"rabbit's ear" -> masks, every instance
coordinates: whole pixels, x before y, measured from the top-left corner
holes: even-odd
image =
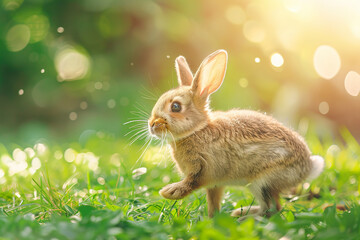
[[[217,90],[218,90],[222,83],[225,75],[227,64],[227,52],[224,50],[217,50],[204,59],[199,68],[194,78],[192,86],[193,91],[202,98],[207,99],[208,96]]]
[[[175,66],[177,74],[178,80],[180,86],[190,86],[192,83],[193,79],[193,75],[186,60],[183,56],[180,56],[176,58],[175,62]]]

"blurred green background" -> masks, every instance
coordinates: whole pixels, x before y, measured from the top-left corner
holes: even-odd
[[[137,116],[133,111],[150,111],[156,97],[177,84],[173,60],[179,55],[185,55],[194,73],[203,58],[219,48],[226,49],[229,54],[228,70],[223,86],[212,98],[212,108],[224,110],[235,107],[259,110],[273,115],[305,136],[310,126],[318,136],[336,136],[338,127],[347,127],[356,138],[360,138],[360,78],[359,51],[360,31],[359,2],[354,0],[343,2],[338,1],[256,0],[202,1],[96,0],[2,0],[0,7],[0,141],[6,144],[12,142],[24,146],[47,141],[84,141],[90,136],[104,133],[116,138],[124,138],[124,134],[129,131],[123,123]]]

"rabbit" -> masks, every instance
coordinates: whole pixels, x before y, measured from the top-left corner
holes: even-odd
[[[208,216],[213,217],[215,212],[220,211],[220,205],[225,185],[247,185],[260,205],[249,209],[237,209],[233,211],[232,216],[241,216],[246,212],[256,215],[265,215],[273,209],[278,212],[281,208],[279,194],[283,191],[297,185],[305,179],[314,179],[323,171],[324,161],[321,156],[312,156],[308,146],[300,135],[286,127],[270,116],[251,110],[241,110],[235,109],[224,112],[220,111],[212,111],[209,107],[209,96],[218,90],[222,84],[225,75],[227,64],[227,52],[223,50],[217,50],[204,59],[194,77],[185,58],[181,56],[176,58],[175,65],[179,86],[163,94],[154,105],[148,123],[148,129],[151,135],[159,138],[165,136],[170,147],[172,157],[175,161],[179,170],[183,173],[184,177],[180,182],[170,184],[161,189],[159,193],[163,197],[169,199],[182,199],[193,191],[202,187],[206,188],[208,208]]]

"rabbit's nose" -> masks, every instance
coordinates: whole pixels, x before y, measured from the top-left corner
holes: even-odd
[[[157,118],[151,123],[151,127],[152,131],[155,131],[153,132],[160,130],[161,130],[161,131],[165,129],[166,121],[162,118]]]

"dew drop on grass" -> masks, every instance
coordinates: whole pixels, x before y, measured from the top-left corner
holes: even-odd
[[[147,172],[147,168],[145,167],[142,167],[138,168],[134,170],[133,170],[132,174],[133,172],[133,176],[132,176],[134,180],[135,180],[139,179],[141,175],[145,174]]]
[[[38,143],[34,145],[34,149],[37,153],[39,155],[43,155],[45,154],[47,150],[47,146],[45,144],[41,143]]]
[[[71,148],[70,148],[66,149],[66,150],[64,154],[65,161],[69,162],[69,163],[73,162],[76,158],[77,153],[76,152],[76,151]]]
[[[26,153],[20,149],[18,148],[16,148],[13,152],[12,157],[13,155],[13,159],[17,162],[21,162],[26,161],[27,157]]]
[[[34,157],[35,156],[35,152],[32,148],[28,147],[29,148],[25,148],[24,151],[28,156],[30,159]]]
[[[98,176],[97,181],[100,185],[104,185],[105,183],[105,179],[103,177],[99,177]]]
[[[306,191],[310,186],[310,184],[306,182],[303,184],[303,187]]]
[[[55,159],[60,160],[63,156],[62,152],[60,150],[56,150],[54,153],[54,155]]]
[[[350,179],[350,184],[355,184],[356,182],[356,178],[353,176],[351,176]]]
[[[41,167],[41,163],[40,159],[36,157],[36,158],[33,159],[31,163],[33,169],[34,168],[36,170],[40,168]]]
[[[113,165],[117,167],[120,167],[120,164],[121,158],[119,153],[113,153],[115,154],[111,155],[110,159],[110,163]]]

